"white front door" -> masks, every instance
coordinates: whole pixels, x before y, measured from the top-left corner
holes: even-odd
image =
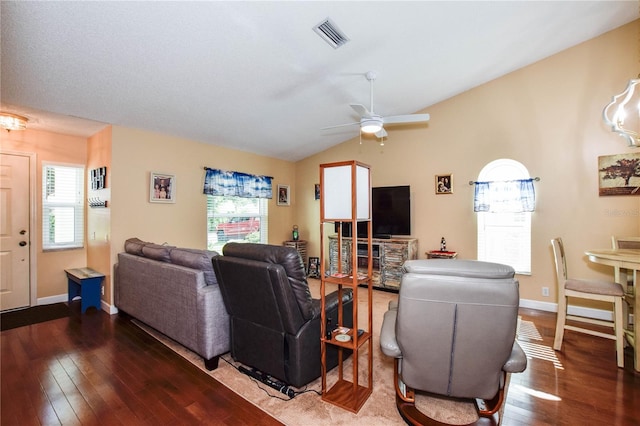
[[[30,284],[29,280],[30,262],[30,254],[29,179],[30,173],[29,169],[30,157],[10,154],[0,154],[0,310],[6,310],[30,306]]]

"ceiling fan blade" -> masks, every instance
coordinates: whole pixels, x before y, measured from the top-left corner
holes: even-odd
[[[369,117],[371,116],[371,112],[369,112],[365,106],[361,104],[350,104],[351,107],[358,113],[360,117]]]
[[[325,130],[335,128],[347,126],[357,125],[361,125],[360,124],[359,122],[354,122],[352,123],[348,123],[337,125],[330,126],[321,128],[321,130]]]
[[[383,117],[384,123],[387,124],[410,123],[426,122],[429,121],[430,115],[428,114],[413,114],[409,115],[402,115]]]
[[[377,138],[381,138],[389,136],[383,127],[381,130],[375,133],[375,135]]]

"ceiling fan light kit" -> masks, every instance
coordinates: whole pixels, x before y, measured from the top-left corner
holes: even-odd
[[[0,127],[8,131],[15,130],[25,130],[28,120],[27,118],[19,115],[5,112],[0,112]]]
[[[384,128],[384,124],[394,124],[423,123],[429,120],[429,114],[415,114],[391,116],[385,117],[375,113],[373,107],[373,83],[376,78],[376,72],[370,71],[364,75],[370,83],[370,110],[361,104],[350,104],[351,108],[361,117],[359,122],[348,123],[335,126],[326,127],[323,129],[328,129],[338,127],[354,125],[360,125],[360,134],[374,134],[377,138],[382,139],[388,135]]]
[[[361,130],[363,133],[372,134],[379,132],[383,127],[383,122],[382,118],[378,116],[379,117],[368,117],[362,118],[360,123],[361,127]]]

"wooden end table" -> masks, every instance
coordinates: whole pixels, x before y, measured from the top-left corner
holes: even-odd
[[[69,305],[76,296],[81,296],[81,313],[85,313],[88,308],[93,306],[99,311],[101,306],[101,298],[102,282],[106,276],[90,268],[86,268],[69,269],[65,270],[68,280],[68,299]]]

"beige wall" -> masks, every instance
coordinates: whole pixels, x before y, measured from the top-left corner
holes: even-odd
[[[494,159],[509,158],[522,162],[533,176],[539,176],[541,180],[536,183],[537,207],[532,217],[532,276],[520,276],[522,298],[555,303],[555,279],[550,238],[562,236],[566,244],[570,274],[578,276],[607,278],[612,276],[611,268],[590,264],[583,253],[586,248],[609,248],[611,234],[640,235],[640,197],[598,197],[598,156],[639,151],[627,147],[622,138],[612,134],[602,122],[601,111],[613,95],[621,92],[629,79],[637,76],[639,20],[621,28],[428,108],[431,118],[428,126],[388,127],[389,137],[382,148],[373,140],[359,142],[355,139],[296,163],[297,197],[299,201],[296,211],[303,238],[310,240],[309,256],[319,254],[319,202],[313,199],[313,184],[319,182],[319,164],[338,160],[358,160],[371,165],[373,186],[411,185],[412,207],[412,233],[419,241],[420,258],[426,250],[437,249],[442,235],[447,239],[449,249],[456,250],[462,258],[476,258],[476,217],[472,210],[473,188],[467,182],[475,180],[483,166]],[[434,175],[453,173],[453,195],[434,195]],[[542,286],[551,287],[551,297],[541,297]]]
[[[260,175],[272,176],[274,189],[278,184],[288,184],[295,194],[295,168],[293,163],[212,145],[145,131],[114,126],[112,132],[111,250],[114,262],[118,252],[122,251],[127,238],[136,237],[149,241],[193,248],[207,248],[206,196],[202,194],[205,173],[204,167],[216,168]],[[269,243],[280,244],[285,240],[289,239],[297,200],[292,196],[292,207],[277,206],[275,197],[269,203]],[[149,203],[149,172],[158,172],[176,175],[175,204]]]
[[[37,274],[35,278],[37,290],[37,299],[67,294],[67,282],[64,269],[84,267],[87,261],[86,249],[79,249],[42,252],[42,211],[41,207],[42,193],[42,162],[85,165],[87,158],[87,140],[84,138],[34,130],[0,132],[0,150],[36,154],[36,180],[35,184],[36,192],[36,229],[31,231],[31,243],[36,245],[36,253]]]
[[[86,238],[87,244],[87,265],[105,275],[104,286],[104,296],[101,298],[111,305],[112,272],[110,235],[111,231],[111,210],[109,205],[111,189],[111,142],[112,134],[110,125],[88,139],[87,178],[87,199],[94,199],[108,202],[107,207],[88,207],[86,227],[87,234]],[[101,167],[107,167],[106,189],[92,190],[90,186],[89,171]]]

